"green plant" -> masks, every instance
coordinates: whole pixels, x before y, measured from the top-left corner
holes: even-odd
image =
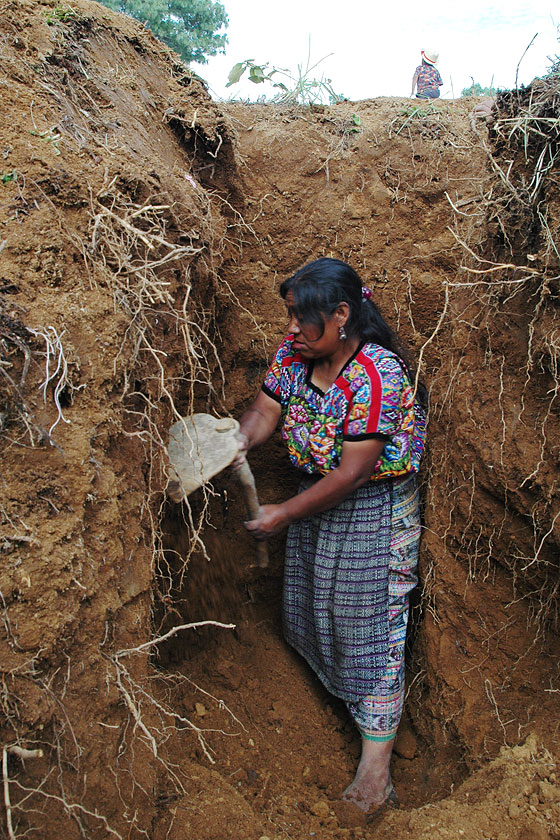
[[[10,172],[0,174],[0,182],[3,184],[7,184],[13,181],[17,180],[17,170],[13,170]]]
[[[61,135],[52,128],[41,132],[35,130],[31,130],[30,134],[48,142],[52,143],[54,154],[57,156],[61,154],[60,150],[58,147],[58,143],[61,139]]]
[[[556,57],[548,59],[552,61],[552,62],[545,75],[545,78],[550,77],[556,76],[560,75],[560,55],[557,55]]]
[[[245,61],[236,63],[229,73],[226,88],[239,82],[244,73],[248,70],[248,77],[250,81],[256,84],[260,84],[266,81],[270,81],[274,87],[279,87],[285,90],[288,90],[286,85],[280,82],[275,82],[272,77],[278,73],[287,73],[288,71],[273,68],[268,72],[268,63],[259,65],[255,63],[253,59],[246,59]]]
[[[399,126],[393,134],[398,135],[408,125],[413,121],[425,126],[436,126],[441,116],[441,109],[431,103],[423,105],[417,104],[407,106],[399,110],[398,115],[391,122],[390,127],[391,131],[396,124],[400,122],[400,117],[406,117]]]
[[[496,97],[497,90],[491,85],[487,87],[482,87],[479,83],[475,83],[471,76],[472,81],[472,85],[466,88],[461,91],[461,97],[481,96]]]
[[[355,134],[361,132],[362,121],[360,115],[353,113],[351,119],[353,126],[349,129],[349,133]]]
[[[77,16],[77,12],[72,7],[64,5],[57,5],[53,10],[45,12],[45,16],[47,25],[53,25],[59,22],[67,22]]]
[[[416,116],[421,117],[427,116],[433,113],[436,109],[430,104],[426,105],[410,105],[406,106],[399,110],[398,114],[401,116],[410,117],[411,118]]]
[[[297,68],[297,75],[293,75],[289,70],[275,67],[270,67],[269,63],[257,64],[252,58],[236,63],[228,75],[227,88],[239,82],[247,70],[249,80],[256,84],[260,84],[267,81],[280,90],[270,101],[279,104],[324,104],[325,100],[330,104],[344,100],[343,96],[335,92],[331,79],[323,77],[315,78],[312,74],[316,67],[329,56],[324,57],[310,67],[310,52],[308,58],[305,68],[301,63]],[[287,81],[277,81],[276,76],[282,77]]]

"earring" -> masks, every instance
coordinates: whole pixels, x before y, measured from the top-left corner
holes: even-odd
[[[339,334],[339,340],[343,341],[347,339],[347,335],[346,333],[343,325],[341,325],[338,330]]]

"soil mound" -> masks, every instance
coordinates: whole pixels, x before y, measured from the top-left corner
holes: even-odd
[[[307,109],[212,103],[202,83],[139,24],[86,0],[69,4],[20,0],[6,3],[0,21],[0,77],[6,114],[0,150],[0,539],[1,671],[4,833],[11,840],[25,835],[215,840],[249,838],[453,837],[522,840],[560,837],[558,718],[558,304],[560,200],[557,157],[558,80],[536,81],[528,90],[502,94],[489,120],[470,115],[476,100],[419,104],[410,100],[382,99]],[[285,322],[277,283],[305,261],[323,254],[349,260],[369,283],[384,313],[421,359],[421,376],[430,390],[430,447],[423,474],[425,532],[409,659],[409,692],[392,771],[403,807],[370,828],[349,817],[337,802],[354,769],[359,743],[342,706],[328,696],[282,640],[278,610],[283,541],[270,542],[271,568],[258,569],[238,487],[226,473],[180,506],[167,499],[166,432],[178,418],[199,410],[238,416],[256,392]],[[297,481],[275,440],[251,458],[262,502],[292,494]]]

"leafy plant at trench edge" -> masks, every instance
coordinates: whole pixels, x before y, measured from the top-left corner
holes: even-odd
[[[245,73],[248,72],[248,79],[255,84],[270,82],[274,88],[279,88],[278,93],[272,97],[271,102],[281,104],[324,104],[325,100],[330,104],[342,101],[346,98],[334,90],[331,79],[323,77],[316,78],[311,75],[315,69],[327,56],[310,66],[309,57],[305,69],[302,64],[298,64],[297,75],[293,75],[289,70],[270,66],[268,62],[263,64],[257,64],[252,58],[236,63],[229,73],[226,88],[239,82]],[[280,81],[278,77],[282,78],[286,81]]]

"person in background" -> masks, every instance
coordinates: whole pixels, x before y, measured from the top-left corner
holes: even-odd
[[[417,583],[416,570],[420,533],[420,519],[416,475],[424,447],[426,424],[425,403],[415,395],[413,372],[406,353],[352,267],[337,259],[321,258],[301,268],[279,287],[288,311],[288,334],[276,353],[257,398],[240,419],[238,466],[247,451],[269,439],[281,419],[281,433],[291,461],[303,474],[298,494],[281,503],[262,506],[259,517],[245,524],[255,539],[264,540],[288,527],[283,598],[283,619],[285,639],[306,659],[326,688],[345,702],[362,738],[362,752],[355,778],[342,795],[370,815],[398,802],[388,769],[404,699],[404,653],[409,593]]]
[[[414,96],[414,92],[416,87],[416,98],[425,99],[434,99],[440,96],[440,88],[443,82],[439,72],[435,66],[439,57],[438,53],[431,49],[421,50],[422,62],[416,69],[413,77],[412,84],[411,97]]]

